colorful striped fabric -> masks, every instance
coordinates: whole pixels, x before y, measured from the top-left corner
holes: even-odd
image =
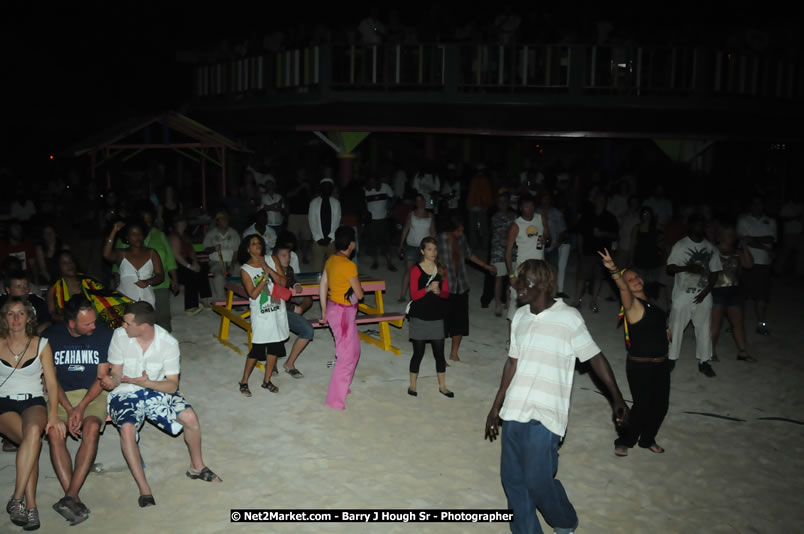
[[[86,275],[78,274],[84,295],[92,304],[100,318],[112,329],[122,326],[125,305],[133,301],[120,293],[106,288],[98,281]],[[66,301],[70,300],[71,296],[66,282],[62,277],[54,284],[56,305],[63,310]]]

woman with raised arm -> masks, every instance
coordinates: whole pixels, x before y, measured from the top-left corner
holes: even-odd
[[[633,400],[629,424],[619,431],[619,436],[615,443],[615,455],[627,456],[629,448],[637,444],[655,453],[663,453],[664,449],[656,443],[656,436],[669,407],[670,377],[670,366],[667,357],[670,333],[667,327],[667,312],[648,302],[642,277],[635,271],[630,269],[620,270],[615,264],[608,250],[598,251],[604,265],[611,275],[620,293],[627,355],[626,374]]]
[[[154,306],[156,299],[153,287],[162,283],[164,279],[164,272],[160,256],[155,250],[144,245],[144,241],[146,233],[144,223],[137,221],[128,222],[118,221],[114,225],[111,233],[106,240],[103,253],[104,259],[118,265],[120,281],[117,289],[124,295],[134,301],[145,301]],[[125,227],[125,240],[130,246],[126,249],[114,249],[115,236]]]
[[[35,313],[31,304],[20,297],[10,297],[0,309],[0,432],[19,446],[16,458],[16,479],[13,494],[6,507],[12,522],[26,530],[36,530],[40,524],[36,501],[39,457],[43,434],[54,428],[63,440],[66,436],[66,426],[58,417],[57,393],[59,389],[51,350],[45,338],[37,337]],[[44,396],[43,381],[51,400],[49,407]]]

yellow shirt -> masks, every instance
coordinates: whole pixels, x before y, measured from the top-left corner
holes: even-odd
[[[328,258],[324,268],[327,276],[329,291],[329,300],[336,303],[347,305],[352,304],[344,296],[352,286],[349,282],[350,278],[358,276],[357,267],[352,261],[345,257],[340,255],[333,255]]]

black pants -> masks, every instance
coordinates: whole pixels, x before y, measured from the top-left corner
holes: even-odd
[[[669,407],[670,380],[670,368],[668,359],[661,363],[641,362],[636,362],[629,359],[626,364],[626,371],[628,383],[633,399],[633,407],[631,408],[628,426],[621,430],[615,444],[623,446],[632,447],[638,442],[640,447],[647,448],[654,444],[656,436]]]
[[[208,278],[208,270],[205,263],[199,273],[180,265],[177,268],[179,281],[184,287],[184,306],[185,310],[191,309],[197,307],[199,302],[199,298],[207,298],[211,297],[211,293]]]
[[[413,347],[413,354],[410,361],[409,372],[418,374],[421,362],[423,358],[427,342],[431,344],[436,364],[436,369],[437,373],[444,373],[446,369],[446,363],[444,353],[445,339],[438,339],[436,340],[411,340]]]

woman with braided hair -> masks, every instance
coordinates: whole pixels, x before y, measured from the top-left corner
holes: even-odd
[[[635,271],[630,269],[620,270],[615,264],[608,250],[598,251],[604,265],[609,272],[619,291],[622,304],[621,314],[624,325],[627,356],[626,365],[626,374],[633,399],[629,424],[619,430],[619,436],[615,442],[615,454],[622,457],[628,455],[628,449],[637,444],[655,453],[663,453],[664,449],[656,443],[655,439],[669,406],[670,376],[671,367],[667,358],[670,332],[667,326],[667,312],[648,302],[642,277]]]

